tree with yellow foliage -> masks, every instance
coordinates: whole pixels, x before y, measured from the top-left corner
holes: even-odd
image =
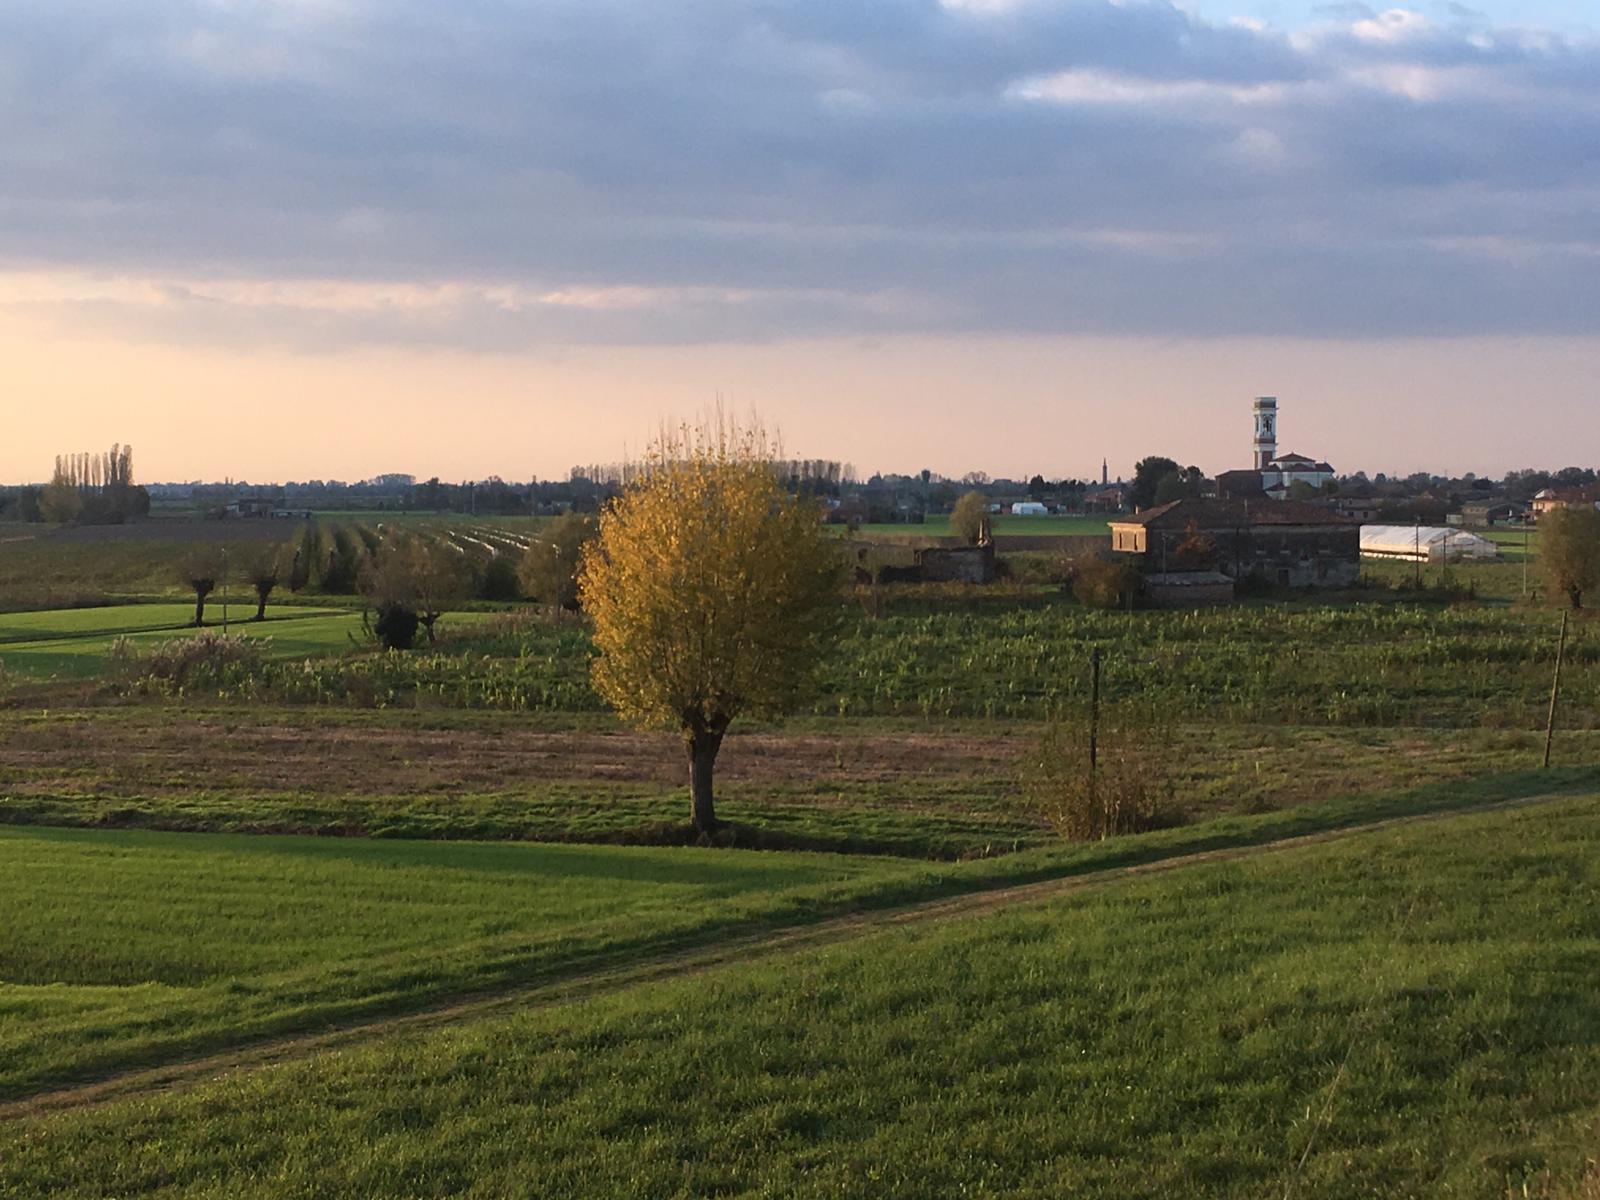
[[[805,695],[837,608],[840,557],[821,526],[816,505],[785,490],[776,468],[780,450],[759,425],[741,427],[717,417],[712,423],[663,432],[634,480],[601,516],[598,535],[584,548],[579,575],[580,604],[592,621],[596,656],[592,669],[595,688],[626,720],[643,727],[677,729],[689,756],[692,825],[703,834],[716,829],[712,768],[729,724],[740,714],[773,715],[789,710]]]

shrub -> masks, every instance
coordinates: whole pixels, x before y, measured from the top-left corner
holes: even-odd
[[[478,591],[480,599],[493,601],[515,601],[522,598],[517,566],[508,555],[498,554],[488,560],[480,574]]]
[[[1175,799],[1175,743],[1168,730],[1160,724],[1128,716],[1103,713],[1099,722],[1095,768],[1090,765],[1090,721],[1086,714],[1052,723],[1024,766],[1028,797],[1059,835],[1073,841],[1099,840],[1123,834],[1137,833],[1181,823],[1181,812]]]
[[[404,603],[391,602],[380,604],[377,610],[376,619],[371,625],[371,632],[386,650],[408,650],[412,648],[421,621],[416,611]]]
[[[1068,582],[1073,595],[1086,606],[1105,609],[1113,609],[1128,606],[1138,591],[1141,577],[1133,565],[1093,556],[1074,560],[1068,567]]]
[[[112,642],[108,656],[114,669],[123,675],[125,681],[137,685],[159,684],[181,689],[224,685],[255,676],[265,664],[269,640],[225,635],[209,631],[190,636],[176,637],[157,642],[146,651],[124,636]]]

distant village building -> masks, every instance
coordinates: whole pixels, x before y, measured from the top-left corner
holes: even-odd
[[[1049,514],[1049,509],[1044,503],[1033,501],[1019,501],[1011,505],[1011,515],[1022,516],[1045,516]]]
[[[1279,587],[1344,587],[1357,582],[1360,571],[1360,525],[1325,506],[1289,500],[1200,500],[1184,499],[1109,521],[1113,552],[1136,557],[1145,576],[1168,576],[1180,571],[1219,572],[1235,582],[1252,578]]]
[[[1565,488],[1547,488],[1537,493],[1532,500],[1532,508],[1535,520],[1558,508],[1580,508],[1591,507],[1600,509],[1600,487],[1567,487]]]
[[[1086,511],[1097,512],[1121,512],[1127,508],[1127,487],[1119,481],[1084,493],[1083,506]]]
[[[1335,472],[1329,463],[1294,453],[1279,455],[1277,451],[1277,398],[1257,397],[1254,404],[1254,471],[1260,474],[1263,493],[1274,499],[1287,499],[1293,484],[1301,482],[1317,490],[1334,477]]]
[[[1523,522],[1528,514],[1528,507],[1513,501],[1492,499],[1465,503],[1461,508],[1461,524],[1473,527],[1489,527],[1500,524]]]
[[[253,518],[272,518],[281,503],[281,499],[273,498],[251,497],[232,500],[225,507],[225,514],[230,517]]]

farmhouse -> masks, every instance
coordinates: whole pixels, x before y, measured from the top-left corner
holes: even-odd
[[[1600,487],[1569,487],[1567,488],[1547,488],[1537,493],[1532,500],[1532,508],[1535,519],[1558,508],[1577,508],[1592,507],[1600,509]]]
[[[1218,571],[1233,580],[1256,579],[1281,587],[1336,587],[1352,585],[1360,575],[1360,526],[1325,506],[1288,500],[1198,500],[1184,499],[1110,521],[1113,552],[1138,557],[1140,569],[1148,575],[1187,571]]]

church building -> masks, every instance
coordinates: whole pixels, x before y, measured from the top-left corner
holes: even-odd
[[[1254,403],[1254,473],[1259,474],[1262,492],[1269,497],[1282,500],[1288,498],[1291,485],[1302,481],[1316,490],[1334,477],[1334,470],[1328,463],[1293,453],[1278,455],[1277,450],[1277,399],[1273,397],[1257,397]]]

